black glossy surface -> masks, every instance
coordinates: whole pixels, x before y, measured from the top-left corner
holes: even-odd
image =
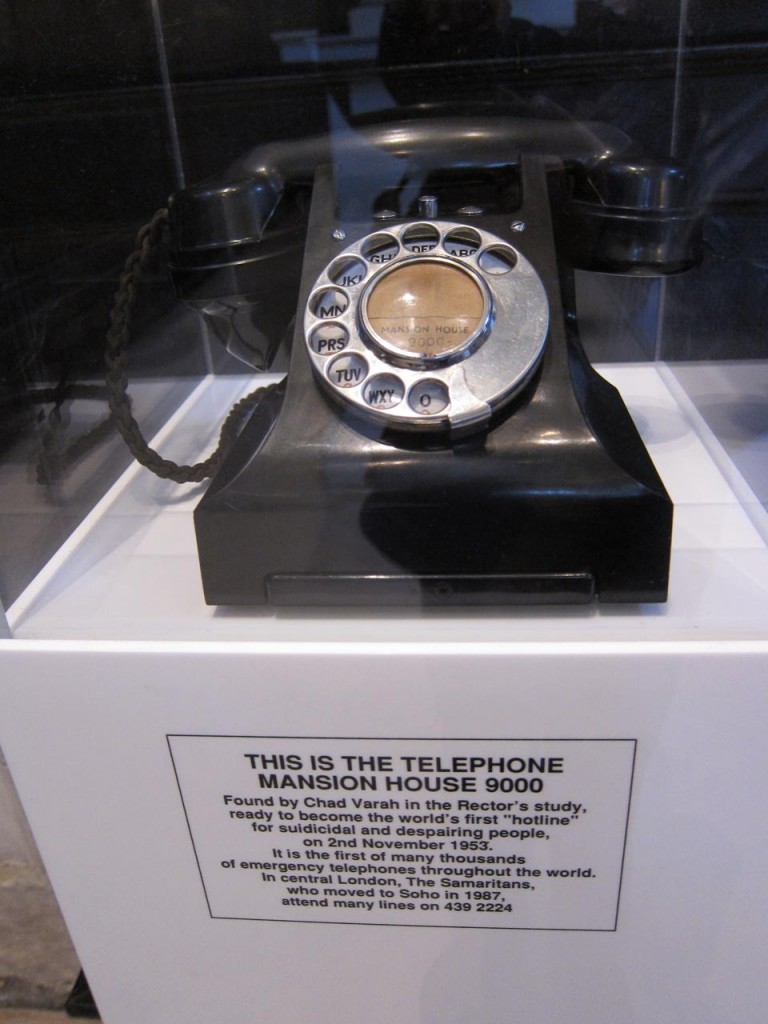
[[[331,404],[314,382],[301,337],[295,337],[286,393],[276,392],[253,417],[194,515],[207,601],[220,604],[258,604],[266,600],[314,603],[513,603],[589,599],[592,583],[601,601],[660,601],[666,598],[672,506],[617,392],[590,369],[574,331],[566,332],[550,219],[545,166],[541,158],[523,157],[520,217],[528,225],[516,238],[504,214],[482,218],[484,228],[519,245],[544,280],[550,301],[551,327],[542,367],[527,390],[486,433],[434,449],[405,438],[381,436]],[[342,244],[333,240],[335,194],[326,175],[321,176],[315,190],[304,272],[303,295]],[[371,231],[371,222],[345,226],[348,240]]]

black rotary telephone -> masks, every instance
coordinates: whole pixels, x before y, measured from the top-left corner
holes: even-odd
[[[169,262],[176,293],[194,307],[231,351],[257,369],[266,369],[292,336],[289,372],[280,384],[261,392],[241,431],[231,426],[227,452],[194,515],[206,601],[213,604],[336,605],[463,605],[664,601],[667,591],[673,506],[617,391],[591,368],[579,343],[575,317],[573,268],[646,276],[680,272],[697,260],[697,229],[684,173],[674,164],[641,158],[623,132],[604,125],[480,116],[364,123],[344,135],[262,146],[248,154],[221,176],[175,194],[169,205]]]

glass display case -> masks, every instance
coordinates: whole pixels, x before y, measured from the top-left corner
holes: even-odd
[[[232,396],[287,368],[294,322],[304,321],[309,276],[328,282],[325,305],[316,285],[308,325],[299,324],[293,349],[304,347],[323,396],[294,414],[301,365],[288,374],[287,412],[274,392],[250,422],[253,482],[221,488],[221,479],[242,474],[245,441],[197,515],[207,600],[218,605],[503,605],[663,600],[667,590],[671,507],[680,533],[691,498],[662,472],[663,485],[597,379],[578,384],[574,353],[580,342],[590,363],[648,381],[672,397],[687,425],[634,411],[654,459],[672,450],[671,432],[690,430],[735,488],[736,502],[763,538],[764,86],[762,17],[749,4],[727,16],[715,5],[643,9],[629,3],[307,5],[267,13],[249,4],[191,18],[171,4],[101,9],[99,48],[68,32],[55,47],[27,29],[23,11],[11,17],[6,72],[2,597],[18,637],[30,626],[33,599],[97,507],[105,529],[116,518],[127,530],[106,542],[116,551],[169,512],[203,494],[195,482],[138,495],[156,486],[133,463],[116,429],[150,438],[163,428],[170,460],[199,460],[214,446]],[[118,318],[109,388],[103,383],[106,324],[129,239],[171,194],[170,227],[163,221],[144,267],[142,284],[111,315]],[[570,379],[542,422],[532,399],[557,377],[549,350],[566,349]],[[325,218],[309,221],[313,177],[317,166],[333,167]],[[625,465],[594,507],[575,481]],[[110,612],[105,634],[79,600],[66,600],[86,634],[110,635],[124,610]],[[264,466],[292,462],[292,483],[265,482]],[[594,442],[609,451],[605,465],[580,463]],[[404,306],[421,272],[421,310]],[[541,436],[572,435],[569,444],[545,447]],[[443,321],[423,319],[433,294]],[[616,494],[635,486],[635,513]],[[334,306],[334,282],[354,280]]]
[[[760,862],[768,653],[768,190],[768,14],[748,0],[426,0],[226,1],[198,10],[172,0],[97,6],[11,5],[2,18],[3,215],[0,228],[0,597],[0,738],[58,897],[106,1023],[243,1018],[255,997],[279,1024],[307,1017],[328,1024],[342,1012],[408,1021],[503,1019],[512,998],[537,1020],[762,1021],[767,992],[755,954],[768,937],[752,906],[765,889]],[[445,869],[495,852],[512,871],[514,899]],[[349,833],[287,828],[292,813],[315,825],[351,828]],[[379,863],[387,868],[355,886],[351,865]],[[339,868],[336,880],[311,883],[324,858]],[[294,893],[289,860],[301,861]]]

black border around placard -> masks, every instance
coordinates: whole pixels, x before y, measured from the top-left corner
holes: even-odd
[[[626,737],[430,737],[313,736],[191,733],[166,733],[165,737],[191,843],[209,915],[212,920],[250,921],[267,923],[392,928],[453,929],[476,931],[527,931],[546,932],[613,933],[617,931],[623,881],[638,743],[638,738]],[[322,921],[309,919],[245,917],[214,915],[211,907],[173,752],[171,741],[176,738],[275,740],[303,740],[366,742],[426,742],[439,743],[466,742],[509,743],[513,742],[594,743],[632,743],[632,753],[624,830],[613,928],[554,928],[514,926],[443,924],[413,924],[349,921]]]

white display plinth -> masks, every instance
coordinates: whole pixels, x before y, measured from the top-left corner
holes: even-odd
[[[357,611],[220,609],[203,604],[191,512],[203,493],[204,485],[177,485],[159,479],[137,465],[126,473],[7,614],[13,634],[17,640],[309,641],[368,642],[384,641],[491,642],[539,639],[583,641],[765,637],[768,609],[768,515],[728,463],[713,437],[685,403],[679,388],[674,395],[655,366],[601,366],[602,372],[620,388],[675,505],[670,595],[666,605],[497,610],[367,609]],[[230,405],[253,385],[252,379],[205,381],[155,443],[171,459],[196,461],[207,443],[212,442]]]
[[[465,1024],[466,1020],[652,1024],[762,1024],[768,999],[764,865],[768,818],[763,782],[768,766],[768,555],[763,511],[661,367],[606,368],[625,396],[676,506],[670,601],[666,606],[350,613],[216,610],[202,604],[190,514],[200,492],[162,483],[139,469],[128,472],[8,614],[15,639],[0,642],[1,741],[101,1013],[107,1024],[237,1024],[257,1014],[277,1024],[336,1024],[339,1018],[385,1024]],[[190,400],[166,431],[172,458],[194,457],[243,382],[209,382]]]

